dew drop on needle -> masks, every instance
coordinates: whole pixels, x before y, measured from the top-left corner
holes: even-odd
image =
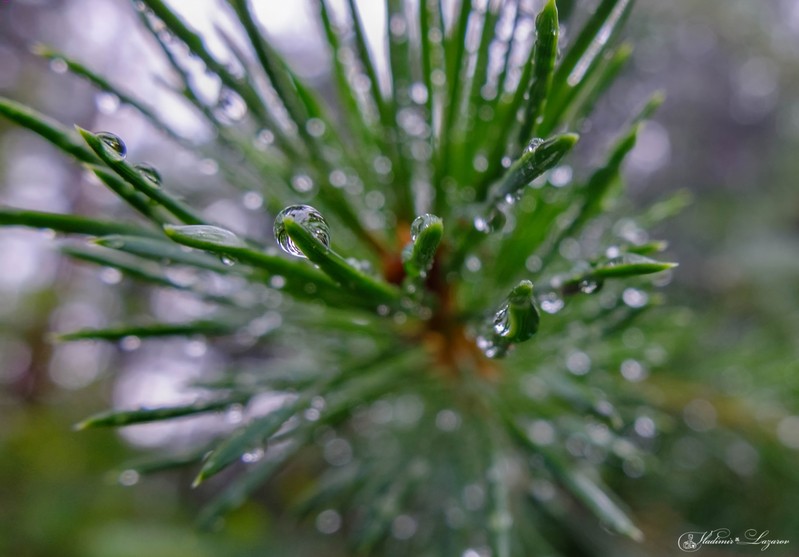
[[[102,143],[104,149],[114,160],[123,160],[127,154],[127,148],[124,142],[115,134],[108,132],[100,132],[95,135]]]
[[[140,174],[155,186],[160,188],[162,180],[161,176],[157,169],[151,165],[147,163],[142,163],[135,166],[136,170],[138,170]]]
[[[290,237],[286,228],[285,222],[287,218],[292,220],[304,228],[327,248],[330,244],[329,226],[319,211],[309,205],[292,205],[282,210],[275,219],[273,232],[276,240],[283,251],[293,256],[305,258],[303,253]]]

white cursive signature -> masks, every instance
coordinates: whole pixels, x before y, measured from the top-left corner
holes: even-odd
[[[760,550],[763,551],[774,545],[787,545],[791,540],[783,539],[769,538],[769,531],[765,530],[761,532],[755,529],[750,529],[744,532],[743,536],[732,538],[730,530],[726,528],[721,528],[713,530],[701,532],[700,531],[686,532],[679,536],[677,543],[680,550],[684,552],[696,552],[704,546],[745,545],[761,546]]]

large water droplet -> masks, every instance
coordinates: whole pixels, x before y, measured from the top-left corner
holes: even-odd
[[[422,215],[415,218],[411,225],[411,229],[410,231],[412,240],[415,241],[420,233],[428,226],[439,219],[434,215],[427,213]]]
[[[533,138],[524,149],[524,154],[533,153],[540,145],[544,143],[544,140],[541,138]]]
[[[146,163],[142,163],[135,166],[139,173],[156,187],[161,187],[161,176],[157,169],[151,165]]]
[[[474,219],[473,225],[478,232],[489,233],[501,229],[505,225],[507,218],[502,208],[500,207],[494,207],[487,216],[479,216]]]
[[[508,306],[504,305],[494,316],[493,325],[493,329],[496,334],[502,336],[506,336],[510,331],[510,322],[508,314]]]
[[[308,231],[318,240],[327,247],[330,245],[329,226],[319,211],[312,207],[307,205],[292,205],[282,210],[275,219],[274,226],[274,235],[279,245],[286,253],[299,257],[306,258],[302,252],[294,243],[286,230],[284,222],[285,218],[289,217]]]
[[[118,136],[109,132],[100,132],[95,135],[102,143],[106,153],[116,160],[122,160],[126,157],[127,151],[126,145],[124,143]]]

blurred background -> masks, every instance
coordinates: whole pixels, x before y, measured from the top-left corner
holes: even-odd
[[[665,90],[668,100],[642,134],[625,172],[631,199],[641,209],[671,193],[686,190],[693,200],[682,212],[649,233],[670,243],[669,256],[681,264],[666,291],[674,310],[654,334],[664,363],[641,383],[642,392],[666,412],[649,431],[651,458],[640,470],[610,470],[610,483],[629,505],[648,538],[641,546],[620,546],[617,555],[674,555],[677,537],[686,530],[768,530],[773,538],[791,539],[791,545],[767,550],[774,555],[799,555],[799,471],[799,199],[799,0],[675,0],[638,3],[626,33],[636,47],[632,63],[602,101],[599,120],[586,123],[584,157],[655,89]],[[70,426],[87,415],[112,406],[174,403],[192,399],[184,384],[225,363],[220,353],[201,338],[182,341],[52,344],[49,333],[114,323],[130,313],[149,314],[172,321],[204,316],[204,305],[173,292],[141,295],[116,272],[69,264],[59,257],[49,234],[4,228],[0,240],[0,555],[82,557],[245,555],[344,555],[323,519],[293,528],[279,513],[280,489],[268,491],[231,515],[217,532],[199,533],[194,527],[197,510],[208,494],[190,491],[191,473],[169,473],[143,478],[125,471],[124,463],[151,451],[195,446],[234,419],[193,419],[176,424],[128,428],[121,432],[73,432]],[[185,135],[201,140],[210,134],[165,91],[157,49],[139,29],[132,9],[124,0],[8,0],[0,2],[0,94],[28,103],[64,123],[119,133],[136,159],[151,162],[180,191],[213,192],[204,211],[234,230],[262,235],[268,226],[258,197],[227,192],[213,160],[181,150],[164,141],[116,99],[67,74],[63,61],[47,61],[31,53],[31,46],[43,42],[78,59],[125,89],[138,91]],[[41,210],[126,216],[114,197],[39,138],[0,119],[0,204]],[[324,91],[330,81],[311,1],[262,0],[264,25],[304,76]],[[209,36],[224,23],[213,0],[174,0],[170,3]],[[361,1],[370,30],[379,38],[386,23],[377,2]],[[749,554],[754,548],[705,549],[707,555]]]

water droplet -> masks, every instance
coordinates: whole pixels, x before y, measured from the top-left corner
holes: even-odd
[[[483,154],[479,154],[474,157],[473,162],[473,167],[476,171],[481,173],[486,171],[489,165],[488,158]]]
[[[244,453],[241,458],[242,462],[247,463],[254,463],[260,461],[263,457],[265,452],[263,448],[258,447]]]
[[[393,520],[391,528],[392,534],[396,539],[405,540],[412,538],[416,532],[417,528],[417,521],[409,515],[403,515],[398,516]]]
[[[128,487],[132,486],[138,483],[140,479],[140,475],[137,471],[132,469],[128,469],[120,473],[118,480],[119,484]]]
[[[373,167],[377,173],[382,175],[386,175],[390,172],[392,168],[392,164],[391,160],[387,157],[382,155],[377,157],[373,161]]]
[[[99,112],[106,115],[113,115],[119,108],[120,104],[120,100],[118,96],[112,93],[103,91],[98,93],[95,97],[95,104]]]
[[[435,422],[436,423],[436,427],[442,431],[449,432],[457,430],[461,424],[461,418],[459,414],[452,410],[446,409],[438,412]]]
[[[537,444],[544,446],[552,444],[555,440],[556,434],[556,430],[550,421],[539,419],[531,423],[527,430],[528,437]]]
[[[486,496],[485,489],[480,484],[474,483],[464,487],[462,496],[465,508],[469,510],[476,511],[484,507]]]
[[[501,229],[505,225],[507,218],[501,207],[494,207],[487,216],[479,216],[474,219],[473,225],[478,232],[489,233]]]
[[[336,438],[325,444],[323,451],[325,460],[330,464],[334,466],[342,466],[348,464],[352,459],[353,453],[351,445],[346,439]]]
[[[225,421],[230,424],[237,424],[241,423],[244,417],[244,409],[243,405],[239,404],[233,404],[226,409],[225,416]]]
[[[228,89],[222,89],[220,93],[214,113],[221,123],[230,125],[243,119],[248,111],[247,106],[243,99],[236,93]]]
[[[373,271],[371,263],[367,260],[361,260],[354,258],[347,258],[346,261],[349,265],[361,272],[365,274],[372,274]]]
[[[528,154],[533,153],[540,145],[544,143],[544,140],[541,138],[533,138],[528,144],[525,148],[523,153]]]
[[[237,263],[236,259],[230,256],[226,255],[223,255],[219,257],[222,264],[228,267],[232,267],[233,266]]]
[[[151,165],[147,163],[142,163],[135,166],[135,169],[139,171],[139,173],[156,187],[161,187],[161,176],[157,169]]]
[[[540,305],[541,309],[547,313],[552,314],[558,313],[565,306],[564,302],[557,294],[553,293],[548,293],[541,296],[540,301]]]
[[[473,255],[468,257],[465,261],[465,265],[467,269],[471,272],[478,272],[482,267],[482,262],[479,257]]]
[[[482,351],[485,356],[492,359],[498,357],[501,353],[501,348],[496,344],[489,339],[483,336],[479,336],[476,340],[476,344],[478,348]]]
[[[242,197],[242,201],[245,208],[249,210],[256,210],[260,209],[263,205],[264,200],[262,195],[253,191],[245,193]]]
[[[50,62],[49,66],[52,71],[57,74],[62,74],[66,73],[68,69],[68,65],[63,58],[53,58]]]
[[[287,232],[284,223],[284,219],[288,217],[307,230],[319,241],[327,248],[330,244],[329,227],[323,216],[313,207],[306,205],[295,205],[284,208],[275,219],[273,233],[279,245],[284,252],[299,257],[306,258],[302,252],[294,243]]]
[[[167,29],[162,30],[157,32],[157,37],[159,41],[163,43],[168,45],[174,42],[175,38],[173,34]]]
[[[579,351],[575,351],[570,353],[566,360],[566,366],[569,371],[575,375],[584,375],[590,371],[591,363],[591,359],[585,352]]]
[[[407,23],[404,16],[399,14],[395,14],[391,16],[389,23],[389,29],[391,34],[396,37],[400,38],[406,35],[407,31]]]
[[[580,291],[585,294],[590,294],[598,291],[601,286],[601,283],[595,280],[591,279],[586,279],[579,282],[578,287]]]
[[[123,277],[122,273],[118,269],[110,267],[106,267],[101,271],[100,276],[101,281],[105,284],[110,285],[114,285],[120,283]]]
[[[510,331],[510,322],[508,314],[508,306],[504,305],[494,316],[493,325],[493,329],[496,334],[502,336],[506,336]]]
[[[634,423],[634,430],[640,437],[647,438],[653,438],[656,434],[656,425],[653,419],[647,416],[639,416]]]
[[[273,144],[275,138],[274,134],[271,130],[267,129],[262,129],[256,136],[255,142],[256,146],[263,148],[267,147]]]
[[[292,178],[291,182],[292,186],[297,192],[302,193],[307,193],[313,190],[314,184],[312,179],[308,175],[304,174],[298,174]]]
[[[111,156],[115,160],[122,160],[126,157],[127,149],[123,141],[116,135],[109,132],[100,132],[95,135],[102,143],[107,154]]]
[[[431,27],[428,31],[428,40],[433,43],[440,43],[443,39],[443,33],[439,28],[435,27]]]
[[[212,176],[218,173],[219,167],[218,163],[214,160],[210,158],[207,158],[200,161],[198,168],[199,172],[203,174],[208,176]]]
[[[622,469],[627,476],[631,478],[638,478],[644,475],[646,468],[644,461],[640,457],[635,456],[624,459],[622,465]]]
[[[508,168],[510,167],[512,163],[512,159],[508,156],[504,156],[501,160],[501,166],[504,168]]]
[[[506,194],[503,199],[504,203],[510,206],[513,205],[520,200],[523,194],[524,190],[517,190]]]
[[[643,307],[648,303],[649,297],[646,292],[633,288],[628,288],[623,291],[622,298],[623,302],[628,306],[632,308],[639,308]]]
[[[328,176],[330,182],[334,187],[339,188],[343,187],[347,185],[347,174],[343,170],[337,169],[330,172],[329,177]]]
[[[648,371],[639,361],[632,359],[628,359],[623,361],[620,367],[620,373],[625,379],[631,382],[638,382],[644,380],[648,375]]]
[[[699,432],[703,432],[711,430],[716,426],[717,418],[717,412],[712,403],[704,399],[694,399],[685,406],[683,410],[683,417],[686,424],[692,429]]]
[[[130,335],[132,336],[126,336],[120,340],[120,348],[124,351],[134,351],[138,349],[141,345],[141,340],[139,337]]]
[[[324,135],[326,129],[326,125],[321,119],[317,118],[310,118],[306,123],[306,132],[313,137],[318,138]]]
[[[364,197],[364,202],[366,206],[370,209],[374,210],[378,210],[382,208],[385,204],[385,198],[384,194],[378,191],[372,191],[367,193]]]
[[[414,242],[416,240],[421,231],[434,222],[438,220],[437,216],[427,213],[422,215],[415,218],[411,225],[411,238]]]
[[[340,529],[342,521],[341,515],[336,511],[332,509],[328,509],[321,512],[317,517],[315,524],[320,533],[325,534],[332,534],[336,532]]]
[[[529,271],[534,273],[540,271],[543,266],[543,262],[540,257],[535,255],[531,255],[526,259],[525,264],[525,268]]]
[[[421,105],[426,103],[428,99],[428,92],[427,88],[424,83],[418,82],[412,85],[410,89],[410,95],[412,100],[416,103]]]
[[[556,187],[562,187],[567,185],[571,182],[573,174],[572,168],[567,165],[562,165],[553,169],[550,173],[549,180],[552,185]]]

